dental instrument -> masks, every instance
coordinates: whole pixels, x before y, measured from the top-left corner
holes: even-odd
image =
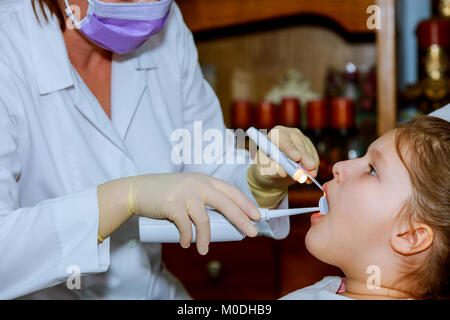
[[[150,243],[175,243],[179,242],[179,232],[176,226],[172,221],[166,220],[160,220],[140,217],[139,222],[139,227],[140,241]],[[245,238],[245,234],[241,233],[225,216],[211,208],[206,208],[210,219],[211,242],[216,242],[239,241]],[[271,210],[266,208],[260,208],[261,220],[257,222],[252,222],[256,225],[260,222],[282,217],[307,213],[315,212],[325,209],[320,206],[325,202],[319,202],[319,207]],[[192,242],[196,242],[196,228],[192,222],[192,229],[193,235]]]
[[[324,191],[321,185],[319,183],[301,164],[294,161],[290,159],[274,144],[263,134],[253,127],[250,127],[246,132],[250,139],[254,141],[257,146],[261,149],[273,160],[280,164],[289,175],[296,181],[303,183],[309,178],[323,191]],[[319,205],[321,208],[320,213],[325,216],[328,212],[328,204],[325,192],[324,195],[320,198]]]
[[[263,134],[253,127],[250,127],[246,132],[250,139],[254,141],[257,146],[261,149],[273,160],[280,164],[286,172],[288,174],[297,182],[304,183],[308,177],[323,191],[322,187],[317,181],[301,164],[294,161],[290,159],[274,144]]]

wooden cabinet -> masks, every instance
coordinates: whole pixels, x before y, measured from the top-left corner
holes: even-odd
[[[312,15],[324,17],[338,24],[349,34],[359,34],[376,33],[376,50],[378,103],[377,108],[378,119],[377,123],[379,135],[394,127],[396,122],[396,100],[395,25],[395,0],[277,0],[177,0],[187,25],[194,33],[248,24],[304,15]],[[366,8],[375,4],[379,9],[380,29],[372,30],[367,27],[367,20],[369,16]],[[337,49],[330,46],[329,50]]]
[[[187,24],[190,29],[194,32],[226,27],[284,17],[303,14],[313,14],[327,17],[337,22],[341,25],[349,32],[372,32],[366,26],[367,17],[364,13],[366,12],[366,8],[374,4],[374,0],[317,0],[313,1],[307,0],[177,0]]]
[[[170,271],[181,280],[194,299],[276,299],[280,283],[277,276],[279,272],[278,244],[275,240],[267,238],[247,238],[242,241],[223,243],[211,243],[208,254],[204,256],[199,256],[194,243],[187,249],[181,248],[179,244],[164,244],[163,249],[163,260]]]

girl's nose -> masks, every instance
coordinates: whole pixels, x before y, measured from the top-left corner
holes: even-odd
[[[341,161],[334,164],[332,169],[333,175],[334,178],[336,179],[338,183],[343,181],[343,179],[345,179],[347,169],[346,168],[349,161],[349,160],[345,161]]]

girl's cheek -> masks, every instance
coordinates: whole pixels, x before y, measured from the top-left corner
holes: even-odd
[[[345,228],[354,228],[369,223],[368,218],[373,215],[373,209],[377,207],[379,203],[378,199],[374,198],[372,190],[362,183],[356,184],[359,188],[348,189],[339,194],[337,198],[336,213],[333,217],[337,220],[341,220],[345,224]]]

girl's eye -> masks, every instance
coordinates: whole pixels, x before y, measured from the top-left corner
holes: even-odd
[[[375,169],[372,165],[369,165],[370,169],[371,169],[370,174],[370,175],[377,176],[378,175]]]

